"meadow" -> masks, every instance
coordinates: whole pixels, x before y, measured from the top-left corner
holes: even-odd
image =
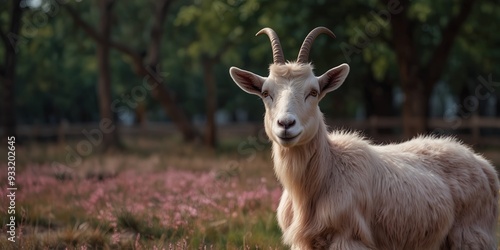
[[[124,149],[101,154],[93,154],[84,158],[82,162],[69,167],[56,163],[65,161],[68,155],[66,145],[74,145],[77,141],[64,144],[31,143],[17,147],[16,192],[16,214],[17,234],[15,243],[8,241],[7,228],[8,219],[7,208],[8,200],[6,164],[3,160],[0,177],[0,217],[3,227],[0,237],[0,249],[286,249],[280,242],[281,233],[276,221],[275,212],[281,193],[281,187],[274,177],[268,144],[253,141],[247,137],[225,138],[217,150],[206,149],[196,144],[188,145],[181,143],[179,138],[130,137],[123,139]],[[499,166],[500,156],[497,149],[480,149],[484,154]],[[243,149],[240,145],[254,145]]]

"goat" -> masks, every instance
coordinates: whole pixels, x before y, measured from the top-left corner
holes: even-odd
[[[284,189],[277,211],[277,219],[283,233],[282,241],[294,249],[468,249],[496,249],[495,233],[499,184],[496,171],[489,162],[455,139],[444,137],[421,136],[400,144],[376,145],[353,132],[338,131],[328,132],[318,103],[326,94],[340,87],[348,75],[349,65],[342,64],[317,77],[313,74],[313,67],[308,58],[311,46],[317,36],[323,33],[336,37],[331,31],[323,26],[312,30],[304,40],[296,62],[285,62],[283,52],[277,35],[271,28],[264,28],[256,34],[267,34],[272,44],[273,62],[269,68],[269,76],[265,77],[234,67],[230,67],[230,74],[235,83],[244,91],[261,97],[266,109],[264,119],[265,130],[272,143],[272,154],[275,173]]]

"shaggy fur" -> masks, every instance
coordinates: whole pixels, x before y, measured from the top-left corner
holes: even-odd
[[[297,249],[460,249],[496,249],[495,232],[498,192],[499,186],[495,170],[486,160],[455,140],[448,138],[419,137],[405,143],[380,146],[374,145],[353,133],[335,131],[328,135],[323,124],[314,139],[307,144],[288,149],[273,143],[273,154],[275,171],[285,190],[278,208],[278,222],[283,231],[283,241]]]
[[[285,65],[271,65],[269,78],[264,78],[236,68],[231,68],[231,75],[237,84],[246,91],[258,95],[265,89],[267,94],[262,97],[266,106],[265,124],[266,132],[273,142],[272,148],[275,174],[285,188],[277,211],[278,222],[283,232],[283,241],[294,249],[412,249],[421,250],[450,249],[463,250],[496,249],[495,228],[497,220],[497,206],[499,183],[496,171],[489,162],[453,138],[419,137],[401,144],[375,145],[352,132],[336,131],[329,134],[317,104],[325,92],[315,99],[307,95],[310,88],[318,88],[327,92],[339,86],[347,74],[344,68],[330,70],[331,76],[313,77],[312,66],[289,63]],[[295,120],[289,131],[298,131],[297,139],[287,140],[279,139],[289,130],[278,127],[281,117]]]

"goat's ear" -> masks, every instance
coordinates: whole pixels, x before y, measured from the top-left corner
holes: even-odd
[[[350,69],[348,65],[346,64],[342,64],[338,66],[329,70],[318,78],[318,80],[320,88],[320,98],[324,97],[327,93],[332,91],[340,87],[346,78],[348,74]]]
[[[243,90],[248,93],[258,95],[260,96],[262,91],[262,87],[266,79],[265,78],[251,72],[234,67],[230,67],[230,74],[235,83]]]

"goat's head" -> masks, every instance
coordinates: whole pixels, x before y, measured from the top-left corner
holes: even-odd
[[[230,74],[235,83],[246,92],[260,96],[264,102],[266,110],[265,119],[265,130],[270,139],[285,147],[290,147],[303,144],[311,140],[316,134],[319,128],[319,124],[323,122],[322,116],[318,104],[325,94],[336,89],[343,83],[349,72],[349,65],[343,64],[331,69],[319,77],[314,76],[313,67],[309,62],[309,53],[312,43],[319,34],[325,33],[335,37],[329,29],[322,27],[318,27],[311,31],[305,39],[299,52],[297,62],[285,62],[283,52],[277,34],[271,29],[266,27],[256,34],[267,34],[271,40],[274,63],[270,65],[268,78],[231,66]]]

